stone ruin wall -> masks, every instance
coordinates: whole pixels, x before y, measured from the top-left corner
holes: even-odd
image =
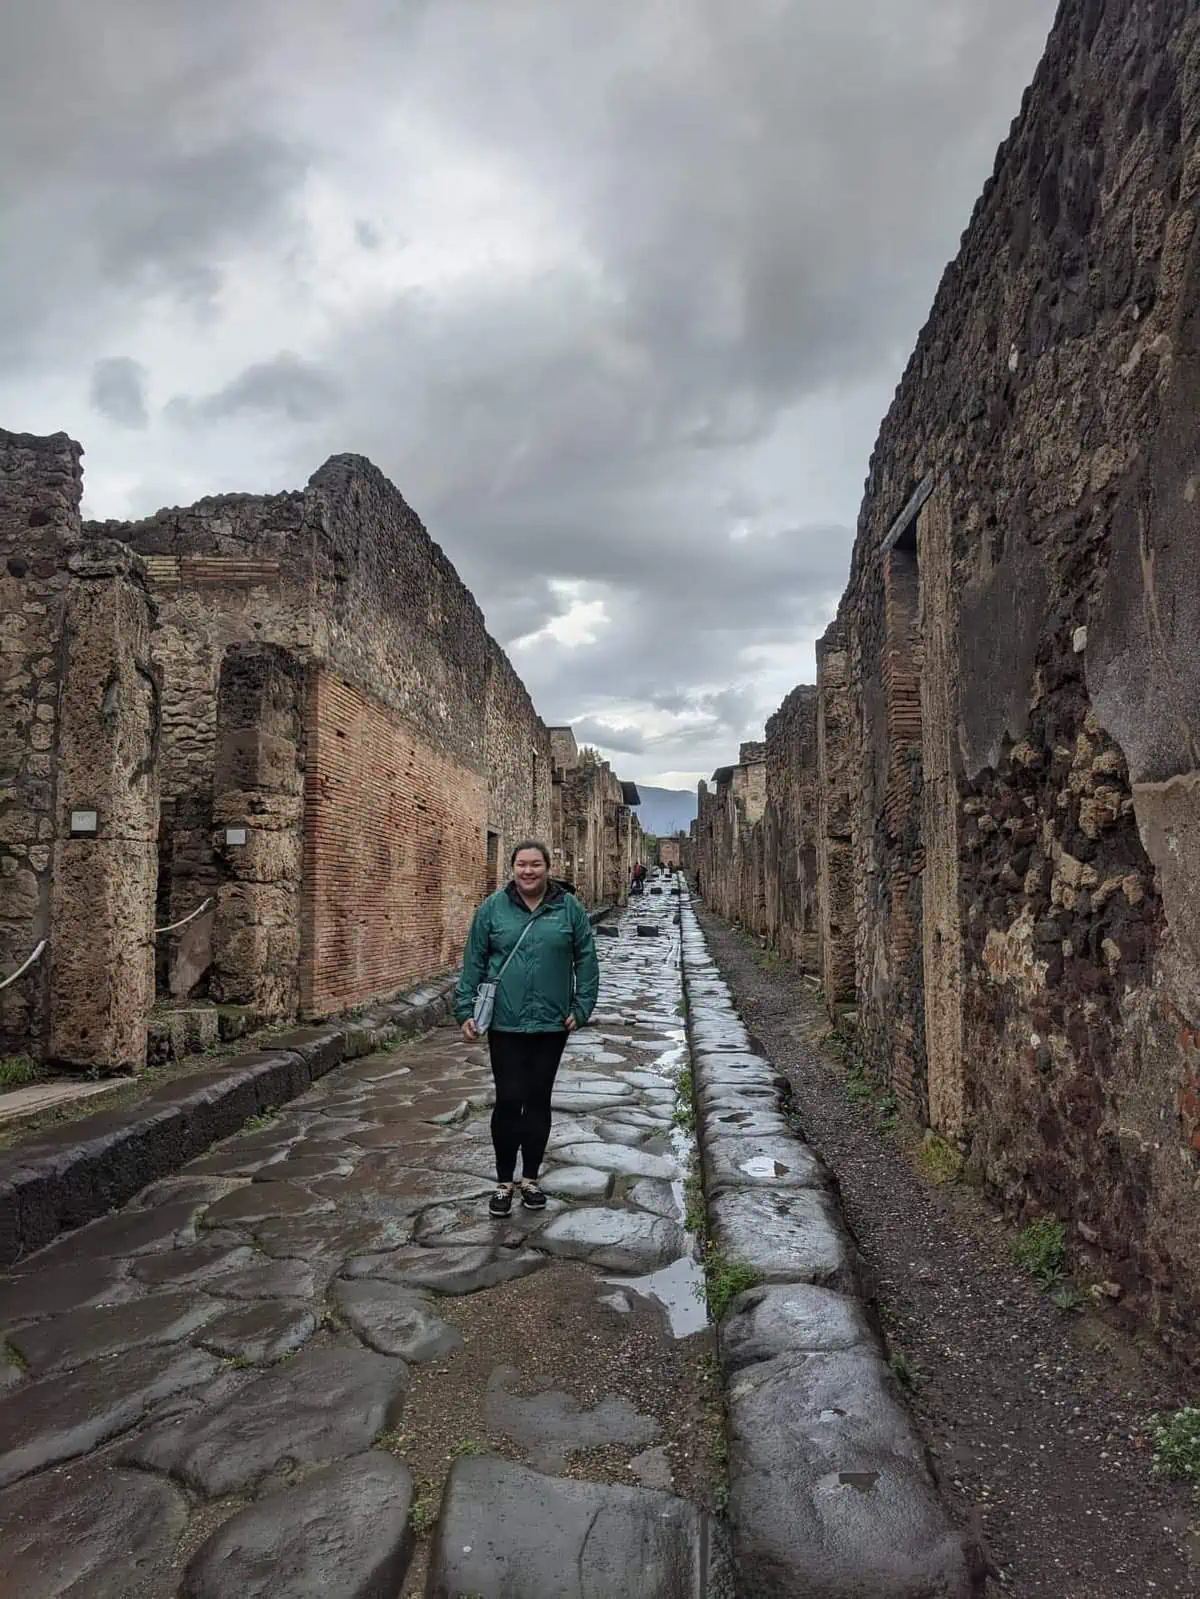
[[[1200,701],[1195,432],[1200,385],[1200,246],[1195,227],[1200,181],[1200,16],[1181,0],[1128,5],[1068,4],[920,340],[874,453],[846,603],[864,782],[855,826],[858,876],[869,877],[858,976],[862,1018],[876,1055],[903,1087],[906,1071],[930,1119],[963,1142],[990,1187],[1018,1210],[1056,1213],[1074,1224],[1076,1245],[1169,1335],[1195,1324],[1200,1298],[1195,1028],[1200,1019],[1195,710]],[[931,495],[890,553],[880,545],[914,488],[926,482]],[[898,756],[911,767],[911,802],[900,780]],[[911,677],[919,686],[914,740]]]
[[[142,521],[86,523],[87,540],[117,539],[142,555],[158,611],[153,652],[163,671],[160,834],[156,918],[160,926],[178,923],[218,893],[223,871],[213,852],[213,783],[217,738],[218,687],[223,660],[229,648],[263,642],[287,647],[303,655],[311,649],[311,602],[302,492],[268,496],[234,494],[205,498],[190,507],[164,510]],[[178,935],[157,941],[158,989],[178,1000],[204,988],[204,976],[211,962],[214,914],[210,908]]]
[[[563,729],[553,729],[558,757],[575,762],[555,769],[558,797],[555,803],[561,834],[555,843],[563,877],[574,885],[578,897],[588,906],[625,904],[631,867],[640,847],[641,829],[625,801],[622,785],[606,762],[579,762],[572,737],[570,750],[562,739]]]
[[[58,738],[58,663],[69,578],[67,559],[80,548],[81,451],[63,434],[47,438],[0,434],[0,694],[0,970],[6,975],[17,968],[49,933],[51,862],[57,826],[53,754]],[[0,992],[0,1049],[11,1052],[29,1036],[45,1033],[49,1009],[48,962],[42,959],[21,982]]]
[[[766,801],[763,819],[762,864],[765,933],[772,947],[810,973],[819,969],[819,919],[817,897],[817,769],[816,765],[817,699],[815,687],[798,687],[790,693],[766,724]]]
[[[1185,0],[1065,0],[1034,82],[938,295],[873,453],[847,592],[818,653],[818,900],[826,1000],[846,996],[849,927],[860,1038],[913,1116],[955,1139],[986,1186],[1019,1216],[1054,1214],[1067,1222],[1074,1259],[1120,1292],[1119,1310],[1184,1346],[1200,1314],[1200,656],[1200,474],[1194,440],[1200,404],[1200,14]],[[731,778],[703,800],[697,845],[719,901],[738,871],[713,819],[728,811]]]
[[[660,838],[657,843],[657,856],[658,864],[665,868],[678,868],[682,863],[682,849],[681,842],[677,837]]]
[[[853,841],[853,809],[857,780],[856,750],[845,641],[835,620],[817,644],[815,787],[816,813],[818,939],[821,980],[830,1016],[855,1000],[855,936],[856,916]]]
[[[447,559],[393,486],[362,457],[334,457],[314,475],[304,492],[269,496],[223,496],[136,523],[102,525],[146,556],[161,607],[161,655],[165,669],[163,865],[158,913],[163,921],[185,917],[229,877],[212,808],[218,677],[228,649],[254,643],[282,646],[337,669],[328,684],[313,683],[304,723],[328,785],[332,770],[358,852],[348,850],[343,829],[318,819],[317,800],[326,790],[307,784],[314,834],[308,845],[308,911],[314,918],[304,990],[309,1013],[351,1003],[455,964],[470,919],[463,903],[486,889],[475,848],[463,849],[463,826],[495,831],[497,858],[505,864],[512,843],[550,813],[549,738],[509,660],[485,631],[482,615]],[[378,807],[379,778],[359,741],[367,724],[410,789],[393,818],[428,835],[413,862],[402,873],[405,887],[350,864],[351,858],[391,859],[396,850],[380,833],[390,809]],[[202,993],[216,934],[211,911],[169,944],[159,983],[176,998]],[[221,954],[220,998],[251,1004],[251,990],[233,981],[237,961]],[[433,918],[418,934],[397,935],[399,904]],[[346,934],[348,884],[363,910],[352,936]],[[264,888],[256,896],[270,926],[280,912]],[[379,712],[399,724],[384,733]],[[475,792],[484,774],[487,791],[481,804]],[[322,728],[323,715],[349,725]],[[425,735],[408,748],[413,728]]]
[[[185,915],[211,894],[216,906],[169,940],[170,958],[158,960],[159,992],[251,1007],[261,1015],[329,1014],[452,968],[459,960],[471,912],[485,890],[489,853],[503,882],[510,848],[522,836],[551,837],[556,814],[550,734],[451,565],[383,474],[359,457],[332,458],[299,494],[217,497],[133,523],[80,523],[80,449],[70,441],[0,433],[0,687],[6,698],[0,761],[0,976],[13,972],[42,936],[51,942],[45,959],[0,996],[3,1047],[108,1070],[141,1065],[155,978],[153,925]],[[592,902],[622,889],[640,833],[607,766],[590,779]],[[92,802],[100,815],[97,838],[67,837],[68,810]]]
[[[82,494],[81,450],[62,434],[44,438],[0,432],[0,863],[0,972],[12,975],[44,939],[44,954],[17,981],[0,991],[0,1052],[29,1050],[83,1067],[138,1066],[145,1052],[144,1016],[152,993],[152,892],[156,863],[161,676],[151,658],[150,634],[154,616],[142,563],[124,546],[102,539],[85,543],[79,512]],[[94,827],[72,830],[72,814],[94,812]]]

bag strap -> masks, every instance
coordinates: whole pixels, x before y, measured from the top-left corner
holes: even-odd
[[[509,954],[506,958],[497,974],[495,981],[498,985],[508,965],[515,955],[521,943],[531,927],[537,912],[529,914],[529,919]]]

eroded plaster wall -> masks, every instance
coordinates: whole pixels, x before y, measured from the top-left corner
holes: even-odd
[[[1196,429],[1200,391],[1200,15],[1182,0],[1120,5],[1083,1],[1063,5],[1041,66],[939,294],[874,451],[840,628],[847,641],[859,795],[853,814],[859,1015],[869,1050],[917,1112],[959,1139],[991,1189],[1023,1214],[1056,1213],[1070,1224],[1073,1245],[1138,1310],[1180,1339],[1200,1308],[1200,1115],[1194,1038],[1200,1018],[1200,946],[1196,939],[1198,539]]]

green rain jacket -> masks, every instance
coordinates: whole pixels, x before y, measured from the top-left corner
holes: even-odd
[[[537,909],[530,913],[512,882],[487,898],[476,912],[469,932],[455,1002],[455,1017],[461,1024],[471,1017],[479,983],[494,980],[532,916],[533,923],[499,982],[491,1026],[503,1032],[541,1033],[561,1031],[569,1012],[580,1026],[586,1024],[597,1002],[599,971],[591,923],[582,903],[556,883],[551,883]]]

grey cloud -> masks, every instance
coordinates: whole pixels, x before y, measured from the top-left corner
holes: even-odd
[[[281,417],[293,423],[309,423],[326,416],[337,401],[339,394],[338,384],[321,368],[303,360],[289,352],[284,352],[271,360],[253,364],[217,392],[198,398],[178,395],[169,402],[167,409],[172,419],[184,425],[209,424],[225,420],[243,413],[257,413]]]
[[[374,136],[397,117],[445,139],[448,172],[461,160],[529,195],[560,255],[542,271],[483,273],[359,308],[345,304],[322,344],[251,366],[209,394],[189,372],[173,370],[172,447],[186,470],[189,447],[227,473],[215,488],[257,488],[238,461],[260,466],[257,438],[270,436],[273,466],[302,483],[326,451],[359,450],[376,460],[423,515],[506,644],[528,637],[565,606],[549,580],[579,581],[612,618],[593,645],[521,647],[517,662],[547,720],[585,713],[612,735],[636,706],[677,716],[680,729],[629,759],[709,769],[760,727],[783,688],[812,675],[812,647],[841,591],[872,435],[1039,52],[1056,0],[741,0],[656,0],[615,11],[608,0],[344,0],[245,0],[237,6],[162,0],[45,0],[18,9],[0,64],[0,142],[10,159],[0,205],[0,364],[89,360],[125,343],[116,321],[159,294],[219,327],[228,255],[242,245],[267,255],[304,305],[309,255],[298,198],[308,172],[336,181],[347,158],[359,164],[352,241],[381,261],[401,233],[419,246],[428,232],[404,141]],[[835,435],[845,394],[861,396],[853,439]],[[769,646],[781,664],[763,669],[743,652]],[[203,426],[234,415],[246,425],[221,431]],[[825,447],[801,465],[809,434]]]
[[[96,362],[93,368],[90,389],[91,402],[96,411],[120,427],[145,430],[148,420],[145,393],[145,371],[139,363],[127,357],[109,357]]]
[[[298,186],[306,166],[303,152],[275,135],[246,129],[198,151],[154,151],[131,167],[116,204],[110,196],[94,216],[102,267],[115,281],[177,286],[187,298],[212,298],[220,284],[220,269],[212,258],[221,242],[244,239],[276,221],[281,200]]]
[[[575,721],[573,725],[577,741],[582,744],[598,745],[608,750],[632,754],[642,754],[646,747],[646,738],[633,726],[612,724],[600,718],[584,717]]]

